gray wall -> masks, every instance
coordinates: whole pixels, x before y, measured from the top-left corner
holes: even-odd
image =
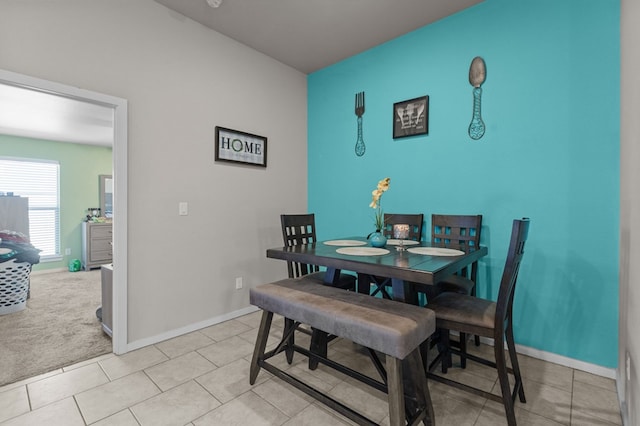
[[[151,0],[66,0],[62,2],[7,0],[0,4],[0,68],[18,73],[127,99],[129,104],[128,161],[128,342],[149,342],[169,336],[173,332],[205,325],[248,307],[248,288],[286,275],[285,263],[264,258],[266,248],[281,244],[278,215],[284,211],[299,212],[306,211],[306,75],[174,13]],[[218,125],[268,137],[267,169],[214,163],[214,127]],[[178,202],[189,202],[189,216],[178,216]],[[244,277],[244,290],[235,290],[235,277]]]

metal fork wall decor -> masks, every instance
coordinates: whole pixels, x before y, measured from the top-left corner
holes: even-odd
[[[362,116],[365,111],[365,92],[360,92],[355,94],[355,113],[357,116],[357,141],[355,147],[355,152],[357,156],[364,156],[366,148],[363,138],[362,125]]]

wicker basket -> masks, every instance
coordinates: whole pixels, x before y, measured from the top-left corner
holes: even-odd
[[[31,270],[31,264],[27,262],[17,262],[13,259],[6,262],[0,263],[0,315],[9,314],[23,310],[26,306],[29,287],[29,278]]]

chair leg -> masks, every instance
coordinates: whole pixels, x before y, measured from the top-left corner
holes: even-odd
[[[465,369],[466,367],[467,356],[466,358],[467,351],[467,341],[468,337],[466,333],[464,333],[460,332],[459,334],[460,356],[461,368]]]
[[[515,380],[515,384],[518,388],[518,392],[519,398],[521,403],[526,403],[526,401],[520,369],[514,342],[513,330],[510,322],[506,330],[506,336],[507,344],[513,372]]]
[[[507,421],[509,426],[516,426],[516,422],[514,406],[514,402],[511,395],[511,388],[509,383],[508,372],[504,350],[504,343],[502,339],[495,339],[494,345],[494,351],[496,362],[496,367],[500,384],[502,399],[505,410]]]
[[[476,347],[479,347],[481,342],[480,341],[480,337],[479,335],[475,335],[474,338],[474,342]],[[471,296],[476,297],[476,286],[474,283],[474,285],[471,289]]]
[[[428,338],[428,339],[421,343],[420,347],[419,348],[420,353],[422,362],[423,362],[423,368],[425,372],[429,372],[429,361],[428,354],[432,344],[432,338]]]
[[[439,329],[440,337],[440,342],[441,346],[438,348],[442,355],[441,360],[441,369],[443,374],[446,374],[449,367],[452,367],[452,359],[449,333],[451,332],[447,329]]]
[[[253,385],[261,368],[260,363],[264,354],[271,324],[273,316],[273,312],[263,311],[255,346],[250,368],[250,384]]]

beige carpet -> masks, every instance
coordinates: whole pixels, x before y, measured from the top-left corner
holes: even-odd
[[[31,279],[31,296],[25,310],[7,315],[0,315],[0,386],[86,360],[112,351],[111,339],[102,331],[100,323],[95,314],[101,302],[100,268],[87,272],[59,272],[44,274],[32,274]]]

